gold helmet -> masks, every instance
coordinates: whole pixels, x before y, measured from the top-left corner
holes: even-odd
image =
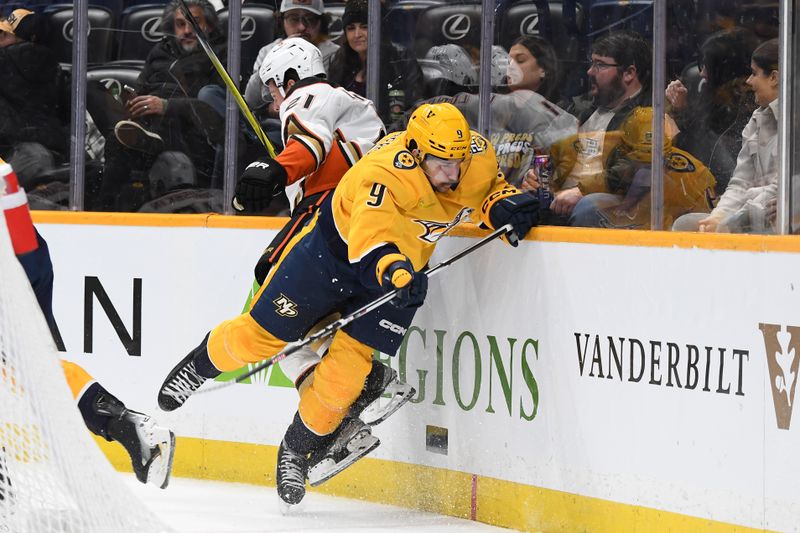
[[[471,134],[469,124],[461,112],[454,105],[447,103],[424,104],[415,110],[410,119],[406,131],[406,145],[409,150],[419,149],[419,163],[423,160],[426,155],[431,155],[444,160],[462,159],[467,163],[470,157]]]

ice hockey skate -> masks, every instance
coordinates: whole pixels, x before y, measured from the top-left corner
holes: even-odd
[[[205,348],[208,336],[199,346],[194,349],[171,370],[161,387],[158,394],[158,403],[160,408],[165,411],[172,411],[182,406],[190,396],[210,378],[202,375],[198,371],[195,360],[199,352],[205,353]]]
[[[283,504],[281,510],[284,514],[289,510],[289,506],[294,506],[299,504],[305,495],[306,490],[305,485],[308,468],[308,461],[306,456],[295,452],[287,446],[284,439],[279,448],[277,464],[277,492]]]
[[[371,427],[357,418],[346,418],[337,430],[331,443],[321,450],[312,453],[308,463],[308,478],[311,486],[316,486],[326,481],[342,471],[376,448],[380,443],[379,439],[371,434]]]
[[[158,426],[152,417],[126,408],[118,400],[101,395],[95,403],[95,410],[99,413],[106,414],[111,417],[106,430],[106,436],[120,443],[130,455],[133,469],[138,480],[143,483],[151,483],[163,489],[167,487],[170,477],[175,447],[175,437],[173,432],[166,428]]]
[[[390,367],[376,360],[372,360],[372,369],[366,379],[364,388],[359,396],[350,408],[348,416],[353,418],[358,417],[365,423],[374,426],[380,423],[390,416],[412,398],[416,392],[415,388],[399,380],[397,372]],[[389,397],[385,398],[386,393]]]

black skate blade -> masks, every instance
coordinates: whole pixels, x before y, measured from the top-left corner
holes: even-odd
[[[415,388],[404,383],[396,382],[387,387],[387,391],[392,393],[392,396],[388,399],[380,397],[367,406],[358,416],[365,423],[371,426],[378,425],[392,415],[413,397],[416,392]]]
[[[301,501],[295,504],[291,504],[282,499],[279,494],[276,493],[277,498],[278,502],[278,509],[281,515],[284,516],[294,514],[303,510],[305,506],[305,500],[301,500]]]
[[[309,484],[313,487],[315,487],[330,479],[347,468],[379,446],[380,440],[369,433],[363,440],[367,441],[366,445],[349,455],[339,463],[335,463],[329,470],[322,470],[321,466],[325,463],[327,465],[333,461],[326,458],[316,465],[309,468],[308,477]]]

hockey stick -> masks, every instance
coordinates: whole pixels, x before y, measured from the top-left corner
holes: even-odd
[[[275,158],[276,154],[273,146],[262,129],[260,125],[253,115],[243,98],[236,85],[209,44],[206,36],[191,13],[184,0],[180,0],[181,9],[186,19],[190,22],[197,37],[198,41],[216,70],[233,96],[240,109],[258,138],[264,146],[271,158]]]
[[[319,340],[327,337],[359,318],[378,308],[396,297],[400,289],[395,289],[368,303],[352,313],[333,322],[324,328],[304,339],[287,344],[278,354],[254,367],[253,369],[229,382],[221,383],[200,392],[207,393],[239,383],[259,372],[279,362],[300,349]],[[498,237],[505,235],[511,241],[518,240],[511,224],[506,224],[475,243],[433,267],[424,271],[429,278],[435,275],[453,263],[477,250]]]

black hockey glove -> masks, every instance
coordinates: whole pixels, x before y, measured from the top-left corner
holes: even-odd
[[[528,193],[521,193],[508,196],[496,202],[491,208],[489,212],[489,217],[493,227],[496,229],[510,223],[517,238],[508,238],[509,243],[516,247],[518,244],[518,239],[523,239],[531,228],[537,225],[538,221],[539,202],[537,198]]]
[[[236,186],[233,207],[238,211],[255,213],[263,211],[269,206],[273,198],[281,193],[287,182],[288,177],[285,168],[278,162],[270,158],[254,161],[243,172]]]
[[[424,302],[428,287],[428,276],[423,272],[415,272],[409,259],[399,254],[391,254],[399,258],[386,267],[382,275],[381,284],[387,291],[399,289],[398,293],[389,303],[398,308],[419,308]]]

